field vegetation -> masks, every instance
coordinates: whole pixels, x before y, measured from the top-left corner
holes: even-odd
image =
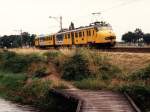
[[[125,92],[129,94],[133,98],[137,104],[142,110],[144,112],[150,111],[150,54],[142,54],[120,53],[103,53],[92,50],[86,49],[75,49],[73,50],[62,50],[58,51],[54,50],[48,51],[37,51],[30,53],[23,52],[3,51],[0,52],[0,95],[9,99],[24,103],[30,103],[45,109],[46,110],[50,109],[54,111],[55,104],[57,104],[59,99],[54,99],[48,91],[53,88],[59,89],[72,88],[98,90],[102,89],[116,91]]]
[[[29,104],[34,106],[40,109],[45,112],[50,112],[48,111],[57,112],[62,112],[71,111],[75,110],[76,102],[71,100],[71,101],[59,96],[55,96],[55,95],[51,93],[51,89],[56,88],[62,89],[67,88],[65,83],[64,82],[60,80],[58,84],[52,79],[48,76],[53,75],[53,69],[54,67],[49,68],[50,64],[53,64],[50,62],[48,62],[49,58],[55,56],[56,53],[45,53],[44,54],[36,53],[27,54],[23,53],[17,53],[10,51],[1,51],[0,54],[0,96],[6,99],[24,104]],[[66,104],[70,106],[64,106],[64,103]]]
[[[103,53],[89,50],[85,49],[80,49],[76,51],[73,56],[69,57],[65,62],[64,60],[63,69],[62,78],[63,78],[67,80],[73,80],[73,84],[78,88],[83,89],[87,89],[98,90],[102,89],[116,91],[124,92],[128,93],[142,110],[143,112],[147,112],[150,111],[150,65],[150,61],[149,54],[135,54],[127,53],[129,54],[117,53]]]

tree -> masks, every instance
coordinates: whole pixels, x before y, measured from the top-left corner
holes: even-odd
[[[132,32],[127,32],[129,33],[125,33],[122,37],[122,39],[124,42],[131,43],[135,43],[136,41],[136,37],[134,33]]]
[[[142,41],[144,34],[141,29],[137,28],[136,28],[134,32],[135,34],[137,44],[138,43],[139,43],[141,39]]]
[[[0,47],[3,48],[5,47],[10,48],[15,48],[25,46],[30,46],[28,47],[34,46],[34,40],[36,35],[32,34],[31,36],[28,32],[24,32],[20,35],[8,35],[10,36],[5,35],[0,38]]]
[[[150,44],[150,33],[146,34],[144,34],[143,39],[144,43],[149,44]]]

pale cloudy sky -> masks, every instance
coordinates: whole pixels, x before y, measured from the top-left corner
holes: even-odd
[[[106,20],[107,22],[111,24],[117,36],[118,41],[119,40],[122,34],[128,31],[133,31],[136,27],[140,28],[146,33],[150,32],[150,0],[0,0],[0,35],[9,34],[17,34],[16,30],[23,29],[23,31],[28,31],[29,33],[42,34],[48,34],[53,32],[57,32],[59,28],[59,23],[53,19],[50,19],[47,17],[52,16],[58,16],[62,15],[63,17],[63,27],[68,27],[71,21],[73,21],[76,27],[81,26],[87,25],[91,22],[95,20],[91,13],[96,12],[102,12],[102,16],[98,18],[101,19]]]

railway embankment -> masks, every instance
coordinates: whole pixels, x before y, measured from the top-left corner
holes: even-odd
[[[124,93],[125,91],[129,95],[140,109],[144,112],[148,112],[150,109],[150,98],[149,100],[150,92],[150,80],[149,76],[150,72],[150,67],[149,65],[150,61],[149,54],[145,54],[119,53],[101,52],[97,53],[90,50],[84,49],[80,49],[72,51],[56,51],[56,50],[40,52],[40,51],[32,53],[19,53],[7,51],[0,51],[0,95],[11,100],[20,102],[26,104],[32,104],[40,108],[45,111],[50,110],[54,112],[58,110],[62,112],[66,109],[72,112],[70,109],[76,108],[77,104],[77,100],[67,100],[63,97],[55,97],[48,91],[51,89],[63,89],[75,87],[82,90],[83,92],[87,90],[93,91],[111,91]],[[106,97],[103,95],[102,99]],[[69,105],[71,106],[65,106],[65,104]],[[96,93],[95,98],[95,100],[97,95]]]

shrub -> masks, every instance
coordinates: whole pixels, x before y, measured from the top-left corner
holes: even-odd
[[[36,62],[36,63],[40,61],[45,61],[42,59],[43,58],[35,54],[26,55],[24,54],[17,54],[13,52],[5,51],[7,52],[4,52],[0,53],[0,59],[1,63],[0,68],[2,71],[10,71],[14,73],[26,72],[31,63]]]
[[[58,51],[52,51],[48,52],[46,52],[42,55],[46,56],[49,60],[49,58],[53,59],[61,55],[62,54]]]
[[[148,112],[150,109],[150,101],[149,103],[150,99],[150,96],[149,98],[150,94],[150,86],[140,85],[135,84],[133,85],[126,85],[122,86],[121,91],[126,92],[130,95],[140,108],[140,110],[141,108],[143,112]]]
[[[81,80],[88,77],[89,75],[88,62],[83,55],[77,54],[74,55],[74,56],[66,60],[63,65],[63,73],[62,78],[66,79],[67,80]]]
[[[31,83],[26,84],[22,89],[21,93],[24,98],[28,98],[24,101],[34,103],[34,101],[45,96],[48,92],[50,87],[51,82],[49,81],[42,81],[39,79],[33,79]]]
[[[40,77],[38,78],[43,77],[44,77],[50,74],[49,73],[49,72],[46,67],[40,67],[42,68],[38,68],[33,74],[34,77]]]
[[[65,79],[70,80],[81,80],[85,78],[92,77],[98,78],[104,80],[112,79],[118,75],[118,73],[121,73],[121,70],[117,67],[113,65],[110,63],[108,58],[104,56],[98,55],[96,53],[86,49],[77,49],[76,54],[75,52],[74,56],[73,56],[66,60],[62,67],[63,75],[62,77]]]
[[[0,72],[0,86],[3,88],[0,89],[0,93],[4,93],[12,95],[10,96],[15,95],[10,93],[14,92],[13,93],[17,91],[20,91],[21,89],[24,85],[27,79],[26,75],[22,74],[18,74],[8,73]]]
[[[135,80],[149,80],[150,78],[150,65],[148,66],[147,67],[136,72],[132,74],[128,77],[128,79]]]

